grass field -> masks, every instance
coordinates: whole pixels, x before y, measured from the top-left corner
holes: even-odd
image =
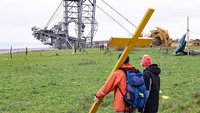
[[[29,52],[27,56],[23,53],[17,53],[13,54],[13,58],[11,59],[9,54],[4,54],[0,55],[0,113],[87,113],[93,103],[94,95],[107,79],[116,62],[119,51],[112,50],[112,54],[105,54],[97,49],[87,49],[88,54],[83,54],[79,53],[72,55],[70,50],[45,51],[35,52]],[[170,53],[160,52],[158,49],[146,48],[139,49],[139,48],[129,54],[131,63],[141,70],[143,69],[140,65],[141,58],[144,54],[148,54],[152,56],[153,62],[159,64],[162,70],[161,76],[161,95],[169,96],[169,99],[163,99],[160,97],[159,113],[200,113],[200,56],[175,56]],[[98,109],[98,113],[114,113],[112,106],[113,93],[109,93],[104,99],[104,101]]]

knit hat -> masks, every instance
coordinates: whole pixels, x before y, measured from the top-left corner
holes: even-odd
[[[129,56],[128,56],[125,61],[124,64],[128,64],[129,62]],[[122,53],[121,52],[118,56],[118,59],[121,57]]]
[[[147,67],[152,64],[151,59],[152,58],[148,55],[145,55],[142,57],[141,64],[143,67]]]

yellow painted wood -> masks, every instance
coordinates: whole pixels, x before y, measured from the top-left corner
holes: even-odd
[[[153,38],[140,38],[135,42],[133,43],[133,47],[141,47],[150,46],[150,45],[153,40]]]
[[[143,18],[136,30],[134,34],[131,38],[128,44],[127,44],[125,49],[121,56],[114,67],[110,75],[107,80],[111,77],[112,73],[120,67],[126,59],[130,53],[134,45],[134,43],[137,44],[137,42],[138,38],[146,25],[154,11],[154,9],[149,8]],[[90,113],[96,113],[97,110],[100,105],[99,103],[94,102],[94,103],[91,108],[89,112]],[[112,43],[111,41],[110,43]]]
[[[127,46],[129,43],[131,39],[132,38],[115,38],[111,37],[111,39],[109,41],[109,46]],[[151,41],[152,43],[153,38],[144,38],[140,37],[137,41],[133,43],[133,47],[139,47],[137,46],[141,47],[146,46],[150,46]]]
[[[100,105],[100,103],[98,103],[94,102],[89,112],[90,113],[96,113],[97,110]]]
[[[131,39],[129,38],[117,38],[111,37],[108,43],[110,47],[111,46],[127,46]]]

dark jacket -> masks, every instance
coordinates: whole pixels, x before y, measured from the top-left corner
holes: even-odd
[[[159,74],[161,73],[161,69],[159,68],[157,64],[152,64],[143,71],[145,83],[147,90],[148,92],[150,88],[150,91],[149,96],[147,102],[145,106],[144,113],[154,113],[158,112],[159,98],[160,83],[160,79]],[[151,88],[150,86],[150,80],[152,80]]]

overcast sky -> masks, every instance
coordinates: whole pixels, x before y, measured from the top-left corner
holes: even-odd
[[[190,19],[190,31],[196,32],[196,34],[191,32],[190,34],[190,38],[200,38],[200,0],[104,0],[109,4],[129,20],[136,25],[138,25],[148,8],[154,8],[155,10],[150,20],[144,30],[145,33],[149,33],[151,29],[152,30],[157,28],[155,27],[160,27],[164,29],[168,30],[169,34],[171,38],[176,39],[180,38],[187,30],[187,15]],[[32,34],[31,27],[35,26],[43,28],[47,23],[51,16],[58,6],[62,0],[0,0],[0,36],[0,49],[13,47],[14,48],[18,48],[27,47],[31,48],[40,47],[47,47],[49,46],[44,46],[41,42],[34,38]],[[123,29],[110,18],[97,8],[96,11],[96,19],[98,23],[98,30],[93,40],[109,40],[111,36],[122,36],[127,37],[129,36],[128,32]],[[134,33],[135,29],[134,27],[124,20],[114,12],[100,0],[97,0],[97,5],[104,9],[118,21],[126,27],[130,32]]]

